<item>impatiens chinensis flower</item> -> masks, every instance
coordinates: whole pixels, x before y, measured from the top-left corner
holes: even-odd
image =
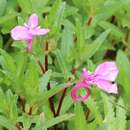
[[[90,72],[85,68],[83,69],[82,76],[81,75],[82,79],[80,83],[79,83],[72,89],[71,94],[72,97],[74,101],[83,101],[87,99],[90,95],[90,88],[92,85],[96,85],[99,88],[108,93],[110,93],[117,94],[118,92],[117,85],[118,84],[114,83],[118,74],[118,69],[115,63],[116,62],[105,62],[101,64],[95,69],[96,70],[92,73],[88,73]],[[78,91],[82,88],[86,89],[86,95],[82,96],[78,96]]]
[[[35,14],[33,14],[30,16],[28,21],[27,24],[25,22],[24,26],[18,26],[14,27],[11,31],[11,35],[14,40],[24,40],[28,41],[28,45],[27,49],[29,52],[32,51],[32,41],[34,36],[40,35],[44,35],[48,33],[49,31],[49,29],[45,28],[40,28],[40,26],[38,26],[38,18],[37,14],[33,13]]]

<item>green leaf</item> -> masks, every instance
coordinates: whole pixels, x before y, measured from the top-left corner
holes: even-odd
[[[120,39],[122,39],[124,36],[123,32],[119,29],[120,28],[108,22],[104,21],[103,21],[99,23],[100,26],[105,29],[111,29],[111,34],[117,38]]]
[[[0,34],[0,48],[4,47],[3,46],[3,38]]]
[[[110,30],[111,29],[107,30],[101,34],[100,34],[98,38],[96,38],[96,40],[91,44],[87,44],[83,51],[83,60],[86,60],[92,57],[100,48],[103,43],[106,39],[109,33],[110,33]]]
[[[0,53],[2,57],[1,57],[0,61],[1,59],[1,64],[3,68],[4,69],[8,72],[9,72],[14,75],[14,74],[16,71],[16,66],[15,66],[13,58],[6,52],[4,50],[0,49]]]
[[[32,11],[32,5],[30,0],[25,0],[27,1],[23,0],[17,0],[19,5],[24,13],[30,14]]]
[[[18,13],[13,13],[15,12],[8,14],[4,16],[0,17],[0,24],[2,24],[6,23],[10,20],[14,20],[15,17],[18,16]]]
[[[79,64],[78,62],[79,65],[83,63],[82,62],[86,61],[94,55],[100,48],[103,43],[106,39],[109,33],[110,33],[110,29],[107,30],[99,35],[99,37],[95,38],[97,39],[92,42],[94,43],[88,44],[84,44],[84,42],[83,38],[81,38],[77,44],[79,44],[72,52],[70,59],[71,60],[75,59],[78,60]],[[83,36],[80,34],[77,35],[81,35],[81,37]]]
[[[9,120],[5,117],[1,115],[0,116],[0,125],[10,130],[17,130],[15,126],[15,124],[14,124]]]
[[[130,108],[130,103],[127,101],[130,100],[130,88],[129,90],[130,82],[129,78],[130,76],[130,68],[127,66],[130,66],[130,63],[128,58],[123,51],[119,50],[117,54],[117,56],[116,61],[118,66],[119,72],[118,80],[119,84],[121,84],[120,88],[121,86],[121,89],[125,90],[122,92],[124,93],[122,93],[127,105],[129,105]]]
[[[49,0],[43,0],[45,1],[41,0],[36,1],[38,0],[30,0],[31,2],[33,12],[43,13],[45,10],[46,7],[47,9],[46,5],[48,4]]]
[[[105,117],[104,121],[103,121],[106,126],[107,126],[107,130],[112,130],[113,129],[114,130],[116,127],[115,118],[114,107],[112,103],[113,102],[115,102],[110,98],[112,97],[108,97],[105,93],[101,92],[102,100],[103,100],[104,110]]]
[[[76,7],[78,7],[81,10],[81,13],[84,13],[84,11],[86,11],[86,8],[87,8],[87,2],[89,2],[87,0],[82,0],[82,2],[80,0],[72,0],[72,1]],[[86,13],[86,12],[85,13]]]
[[[74,32],[73,24],[71,22],[67,21],[65,21],[64,24],[64,28],[61,39],[61,47],[60,45],[61,49],[61,50],[65,58],[67,57],[65,56],[68,56],[72,50],[73,46],[74,46],[73,39],[73,30]]]
[[[65,9],[65,17],[71,16],[77,14],[78,10],[78,9],[73,6],[71,6],[67,5]]]
[[[8,0],[0,0],[0,15],[1,17],[4,13],[6,9],[7,1]]]
[[[35,59],[31,59],[31,61],[29,63],[25,74],[24,87],[26,94],[26,95],[29,101],[30,100],[31,102],[32,98],[36,98],[34,97],[38,94],[39,88],[39,75],[37,63],[33,60]]]
[[[33,122],[32,120],[33,118],[28,117],[30,116],[22,115],[24,116],[21,116],[18,118],[18,122],[22,122],[23,126],[23,130],[28,130]]]
[[[95,117],[96,123],[100,125],[101,124],[103,119],[102,118],[101,114],[99,110],[98,104],[96,103],[92,97],[91,97],[87,100],[88,101],[84,103],[88,106],[87,107],[92,111],[92,114],[93,112]]]
[[[15,122],[17,118],[18,114],[17,107],[17,101],[18,97],[16,95],[12,95],[14,94],[10,91],[12,90],[8,90],[6,93],[5,98],[6,96],[6,107],[8,107],[8,112],[7,110],[8,115],[6,116],[9,116],[10,120],[14,121]]]
[[[4,100],[1,100],[0,105],[0,112],[3,113],[7,113],[5,112],[6,108],[6,100],[5,95],[2,90],[1,88],[0,91],[0,99],[2,99]]]
[[[87,128],[87,122],[85,118],[85,115],[83,109],[81,105],[81,103],[76,103],[74,108],[75,114],[75,119],[74,117],[75,123],[75,130],[86,130]]]
[[[75,33],[74,38],[72,38],[77,40],[75,41],[74,42],[74,46],[73,44],[74,48],[72,49],[70,50],[72,50],[69,58],[70,61],[73,61],[74,59],[79,60],[84,59],[82,58],[83,56],[85,45],[85,38],[84,27],[83,29],[82,24],[79,18],[77,18],[75,19],[76,23],[75,28],[74,27],[75,31],[74,29]]]
[[[40,91],[42,91],[46,90],[48,82],[49,82],[52,72],[53,71],[49,70],[40,78],[40,87],[39,85]]]
[[[57,62],[58,63],[57,66],[58,68],[58,64],[61,71],[64,75],[64,76],[66,79],[69,73],[68,70],[69,72],[68,67],[68,66],[64,58],[63,53],[61,50],[57,49],[54,53],[56,54]]]
[[[116,125],[116,129],[119,130],[126,130],[126,112],[125,108],[124,110],[125,106],[123,101],[120,97],[117,103],[119,105],[116,105],[116,121],[118,125]]]
[[[58,85],[54,86],[48,91],[41,92],[35,99],[35,103],[40,105],[41,107],[44,103],[45,105],[45,102],[47,102],[49,98],[53,96],[62,90],[70,84],[71,83],[65,83]]]
[[[67,112],[73,104],[72,98],[70,94],[71,93],[68,93],[65,98],[61,109],[61,113],[63,114]]]
[[[24,74],[25,69],[27,64],[27,55],[24,53],[20,53],[22,52],[18,53],[17,53],[15,57],[17,70],[16,75],[17,77],[21,78]],[[19,44],[19,43],[18,42],[18,44]]]
[[[16,121],[18,115],[17,106],[17,96],[12,94],[11,90],[8,90],[5,94],[0,88],[0,98],[3,99],[0,104],[0,112],[5,115],[7,116],[5,117],[9,117],[7,118],[14,122]]]
[[[55,32],[55,36],[58,32],[58,31],[60,28],[61,23],[63,19],[65,9],[66,3],[65,2],[61,2],[61,0],[56,0],[54,3],[52,8],[48,17],[48,21],[49,25],[53,31],[54,34]]]
[[[127,121],[127,129],[125,130],[129,130],[130,128],[130,121]]]
[[[45,122],[43,129],[48,128],[49,128],[64,121],[70,120],[70,119],[74,117],[74,114],[70,114],[72,113],[68,114],[65,114],[52,119]]]
[[[6,15],[1,17],[0,20],[1,18],[0,23],[1,25],[2,23],[2,30],[1,30],[3,34],[6,34],[11,32],[9,31],[13,28],[11,27],[14,27],[17,23],[16,19],[15,19],[18,14],[18,13],[15,12],[11,10],[12,11],[9,11]]]
[[[95,24],[96,22],[96,24],[100,23],[100,21],[106,20],[110,18],[110,17],[114,15],[117,16],[118,16],[118,15],[120,11],[120,10],[124,10],[122,9],[127,7],[124,7],[130,2],[127,1],[123,2],[123,1],[109,0],[105,1],[105,2],[99,9],[99,14],[98,12],[94,19],[93,23]]]
[[[87,58],[88,56],[88,58],[93,56],[94,55],[97,50],[98,52],[98,50],[103,43],[104,42],[111,31],[111,29],[109,29],[99,35],[99,37],[97,37],[95,41],[89,46],[87,46],[88,48],[87,56],[88,54]]]

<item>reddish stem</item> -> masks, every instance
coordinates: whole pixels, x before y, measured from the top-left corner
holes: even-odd
[[[57,117],[60,113],[64,99],[66,94],[67,90],[68,87],[74,85],[72,84],[68,85],[70,86],[65,87],[65,88],[60,99],[58,107],[56,114]],[[74,76],[75,75],[77,70],[74,66],[74,68],[72,68],[71,72]],[[68,80],[69,82],[71,79],[71,77],[69,77]]]
[[[18,123],[16,124],[17,130],[21,130],[21,128]]]
[[[37,61],[41,69],[43,74],[47,71],[48,71],[48,53],[47,55],[48,51],[48,42],[46,42],[45,51],[46,51],[45,58],[45,69],[39,60]],[[49,100],[50,107],[52,112],[55,118],[55,110],[53,101],[53,97],[50,97]],[[47,88],[49,91],[51,88],[50,83],[48,83]]]
[[[45,52],[46,50],[45,59],[45,71],[49,70],[48,69],[48,42],[46,42]],[[49,100],[50,107],[52,112],[53,112],[54,117],[55,117],[55,113],[56,115],[55,110],[55,109],[53,101],[53,97],[50,97]],[[47,88],[49,91],[51,88],[50,83],[48,83]]]
[[[130,30],[129,28],[125,36],[125,39],[124,39],[127,44],[128,42]]]
[[[90,26],[92,22],[93,18],[92,16],[90,17],[89,18],[87,22],[87,25]]]
[[[116,17],[113,15],[111,19],[111,23],[114,24],[116,23]]]
[[[28,114],[28,115],[32,115],[32,108],[34,107],[30,107]]]
[[[65,88],[61,97],[60,100],[57,111],[56,115],[57,117],[60,113],[60,112],[63,102],[64,99],[67,91],[67,88]]]
[[[76,74],[77,68],[73,67],[75,68],[72,68],[71,72],[74,76]]]
[[[56,115],[55,109],[53,101],[53,96],[49,98],[49,102],[51,110],[53,112],[54,118]],[[50,84],[49,82],[47,88],[49,91],[51,89]]]
[[[23,112],[25,112],[25,99],[23,97],[19,97],[19,101]]]
[[[45,73],[45,70],[43,66],[39,60],[37,61],[43,73]]]
[[[86,114],[86,115],[87,120],[89,116],[91,112],[91,111],[88,107]]]
[[[59,130],[58,124],[57,124],[53,126],[53,130]]]
[[[48,51],[48,42],[46,42],[46,47],[45,48],[46,52],[45,57],[45,71],[49,70],[48,69],[48,53],[47,55]]]

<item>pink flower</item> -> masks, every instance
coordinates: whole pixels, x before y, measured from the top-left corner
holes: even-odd
[[[87,99],[90,95],[90,88],[87,86],[89,85],[83,82],[82,82],[78,84],[72,89],[71,94],[72,98],[75,102],[79,101],[83,101]],[[82,95],[84,96],[80,95],[79,97],[78,93],[79,89],[83,88],[87,91],[85,92],[87,92],[86,95]]]
[[[33,14],[30,16],[27,25],[25,22],[24,26],[18,26],[14,27],[11,31],[11,35],[14,40],[24,40],[28,41],[28,48],[30,52],[32,49],[32,40],[34,36],[40,35],[44,35],[48,33],[49,31],[49,29],[45,28],[40,28],[40,26],[38,26],[38,18],[37,14],[33,13],[35,14]]]
[[[72,89],[71,94],[74,101],[83,101],[87,99],[90,95],[90,94],[89,90],[91,85],[95,85],[99,88],[108,93],[110,93],[117,94],[118,92],[117,88],[117,84],[115,83],[111,83],[115,81],[118,74],[118,69],[115,63],[116,62],[104,62],[104,63],[99,65],[95,70],[94,73],[90,74],[86,68],[83,69],[82,76],[82,81]],[[82,88],[86,88],[86,89],[89,93],[86,94],[86,96],[78,96],[77,93],[79,89],[81,89]]]

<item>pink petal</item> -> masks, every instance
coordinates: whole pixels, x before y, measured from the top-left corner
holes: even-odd
[[[83,83],[80,83],[78,84],[72,89],[71,94],[72,98],[75,102],[79,101],[83,101],[87,100],[90,95],[90,91],[89,87],[85,86],[87,85]],[[77,94],[79,89],[82,89],[80,88],[85,88],[87,92],[88,93],[84,96],[78,96]]]
[[[94,73],[95,75],[99,75],[100,78],[106,80],[111,81],[115,81],[116,78],[118,74],[118,69],[115,63],[116,62],[104,62],[104,63],[99,65],[96,69]]]
[[[98,85],[96,86],[103,90],[109,93],[112,93],[117,94],[118,93],[117,84],[113,83],[115,84],[113,84],[105,80],[98,80],[98,82],[97,80],[95,84]]]
[[[89,75],[88,71],[85,67],[84,69],[83,67],[82,76],[87,79]]]
[[[31,40],[32,38],[32,36],[28,33],[28,29],[25,27],[21,26],[17,26],[11,30],[11,37],[15,40]]]
[[[30,29],[29,32],[31,35],[43,35],[47,34],[50,30],[48,29],[44,29],[36,28],[34,29]]]
[[[38,26],[38,15],[34,13],[35,14],[33,14],[29,17],[28,24],[29,28],[34,28]]]

